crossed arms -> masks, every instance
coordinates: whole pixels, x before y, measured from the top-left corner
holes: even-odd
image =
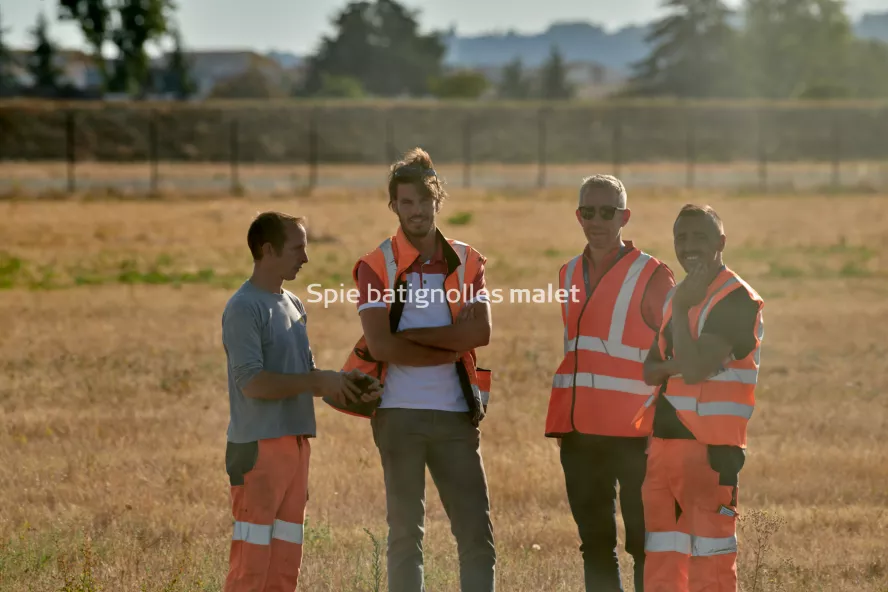
[[[462,353],[488,344],[491,332],[490,306],[488,302],[476,302],[466,306],[459,315],[455,324],[438,327],[410,329],[393,333],[390,329],[388,310],[382,307],[365,308],[360,315],[366,341],[371,355],[375,360],[407,366],[426,366],[446,364],[457,361]]]

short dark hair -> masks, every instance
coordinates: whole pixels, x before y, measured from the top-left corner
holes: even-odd
[[[270,243],[276,253],[280,254],[287,237],[286,225],[291,224],[296,224],[306,229],[306,217],[299,217],[276,211],[266,211],[257,215],[252,222],[247,233],[247,243],[255,262],[262,259],[262,246],[266,243]]]
[[[434,165],[428,152],[421,148],[417,147],[407,152],[400,160],[391,165],[388,180],[389,208],[392,209],[397,197],[397,185],[402,184],[412,184],[424,196],[434,200],[436,212],[440,209],[441,204],[447,196],[442,181],[434,169]]]
[[[700,217],[698,216],[708,217],[714,223],[720,234],[724,234],[724,226],[722,221],[718,214],[711,206],[707,205],[686,204],[682,207],[677,216],[676,221],[684,217]]]

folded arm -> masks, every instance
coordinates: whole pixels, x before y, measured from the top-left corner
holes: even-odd
[[[686,384],[697,384],[718,371],[722,366],[723,361],[731,355],[732,347],[730,343],[721,336],[709,333],[704,333],[696,340],[692,338],[688,315],[688,310],[676,308],[673,315],[673,338],[674,356],[683,379]]]
[[[409,340],[400,333],[392,334],[390,327],[388,309],[381,307],[370,307],[361,311],[360,316],[364,334],[370,354],[373,358],[379,361],[408,366],[431,366],[452,363],[458,359],[458,355],[454,351],[423,345]]]
[[[492,326],[490,311],[490,306],[488,302],[476,302],[467,306],[460,315],[455,324],[436,327],[409,329],[398,333],[413,342],[423,345],[445,349],[457,352],[466,352],[489,344]]]

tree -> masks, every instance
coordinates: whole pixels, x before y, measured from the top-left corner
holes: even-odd
[[[365,94],[360,81],[352,76],[345,76],[322,74],[322,85],[319,91],[314,95],[320,98],[325,98],[356,99],[363,98]]]
[[[149,58],[145,50],[146,43],[160,41],[168,32],[168,23],[170,19],[170,13],[174,8],[173,0],[120,0],[117,9],[120,21],[118,26],[111,33],[112,40],[117,47],[119,53],[111,80],[111,88],[118,92],[126,92],[132,96],[143,96],[150,84]]]
[[[59,11],[60,19],[64,21],[76,21],[80,27],[85,39],[92,49],[92,58],[101,75],[103,88],[107,87],[108,81],[108,73],[105,60],[102,51],[104,45],[107,40],[112,23],[112,11],[104,0],[59,0]]]
[[[541,86],[539,94],[542,99],[551,100],[569,99],[573,94],[573,89],[567,79],[567,70],[562,56],[559,49],[553,45],[548,60],[542,67],[540,84]]]
[[[429,91],[429,83],[440,75],[445,48],[440,35],[435,33],[425,35],[420,33],[416,15],[394,0],[360,0],[351,2],[334,18],[335,35],[325,36],[317,53],[307,60],[308,72],[301,93],[311,95],[319,92],[323,86],[324,76],[349,76],[357,79],[368,93],[379,96],[422,95]]]
[[[437,97],[445,99],[479,99],[489,87],[490,84],[486,77],[481,73],[469,71],[457,71],[433,80],[430,86],[433,94]]]
[[[531,96],[531,89],[530,84],[524,73],[522,62],[520,58],[517,58],[504,67],[501,80],[498,86],[497,93],[499,97],[506,99],[520,100],[527,99]]]
[[[31,31],[34,41],[34,48],[28,60],[28,70],[34,80],[33,87],[42,94],[55,94],[59,87],[60,72],[55,63],[57,54],[56,48],[48,35],[48,24],[45,16],[41,11],[35,26]]]
[[[256,66],[250,66],[247,70],[218,82],[211,92],[209,98],[214,99],[268,99],[285,97],[286,93],[281,85],[277,84]]]
[[[177,27],[172,31],[172,35],[174,43],[173,49],[168,56],[168,60],[164,74],[164,91],[173,93],[180,100],[186,99],[195,92],[196,86],[190,75],[190,66],[183,50],[181,33]]]
[[[735,57],[736,34],[729,24],[730,11],[721,0],[666,0],[664,6],[672,9],[672,13],[653,24],[645,39],[653,48],[647,58],[633,65],[634,74],[630,80],[628,94],[641,95],[663,95],[698,98],[731,96],[737,94],[742,83],[738,81]]]
[[[853,34],[849,20],[844,12],[842,0],[746,0],[746,25],[743,42],[747,77],[756,96],[768,98],[782,98],[839,96],[847,94],[849,85],[848,77],[852,69]]]
[[[8,30],[2,26],[2,18],[0,18],[0,96],[13,89],[16,85],[15,79],[12,71],[13,59],[12,53],[5,44],[4,37]]]
[[[852,48],[851,71],[849,82],[851,96],[867,99],[888,97],[888,43],[871,40],[861,39],[855,41]]]

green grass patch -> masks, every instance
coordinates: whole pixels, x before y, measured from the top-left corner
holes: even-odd
[[[35,264],[24,259],[0,252],[0,289],[24,288],[34,290],[50,290],[77,287],[115,284],[132,285],[166,285],[181,286],[187,284],[199,284],[229,288],[239,286],[245,276],[239,273],[221,273],[210,267],[203,267],[196,270],[185,269],[183,265],[176,265],[172,257],[162,253],[154,262],[146,263],[130,258],[117,262],[109,261],[107,255],[100,255],[95,261],[68,266],[56,263]]]
[[[472,221],[473,215],[471,212],[462,211],[456,213],[448,218],[447,221],[450,225],[461,226],[467,225]]]
[[[804,270],[795,266],[789,265],[784,265],[772,262],[769,266],[768,276],[780,278],[798,278],[806,275]]]

